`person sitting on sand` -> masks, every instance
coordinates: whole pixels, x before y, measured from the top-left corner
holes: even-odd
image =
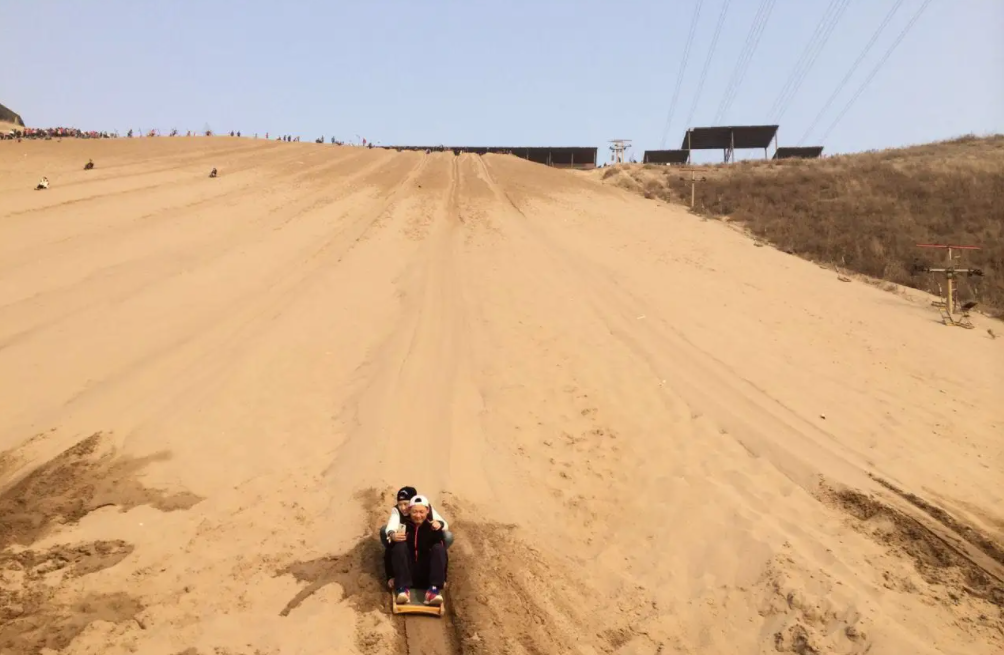
[[[84,169],[85,170],[90,170],[94,168],[94,164],[92,159],[89,159],[87,163],[85,164]]]
[[[217,171],[216,167],[212,168],[211,172],[209,176],[211,178],[216,178],[218,174]]]
[[[416,495],[411,500],[408,508],[409,520],[401,524],[392,537],[391,557],[394,576],[396,600],[400,605],[410,603],[410,590],[413,585],[427,589],[424,601],[426,605],[439,606],[444,602],[440,590],[445,586],[448,562],[447,550],[443,540],[443,531],[433,527],[430,504],[425,497]]]
[[[391,510],[390,516],[386,524],[381,530],[380,536],[383,543],[389,547],[393,542],[391,537],[398,529],[401,523],[407,522],[410,502],[418,493],[414,487],[406,486],[398,490],[396,504]],[[431,520],[435,529],[444,531],[444,542],[448,549],[453,541],[453,535],[448,529],[448,522],[430,505]]]
[[[43,190],[49,188],[49,182],[47,177],[43,176],[37,185],[36,184],[35,190]]]
[[[398,490],[396,506],[391,509],[391,515],[387,523],[380,531],[380,537],[385,546],[384,560],[385,575],[389,589],[394,587],[394,571],[392,561],[392,548],[395,543],[395,535],[401,526],[409,522],[409,508],[411,500],[418,495],[417,490],[409,485]],[[448,523],[430,504],[430,524],[433,529],[442,531],[444,547],[449,548],[452,544],[454,539],[453,535],[448,529]]]

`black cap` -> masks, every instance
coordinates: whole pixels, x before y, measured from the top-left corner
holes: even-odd
[[[397,494],[397,501],[410,500],[417,495],[417,491],[414,487],[406,486],[400,489]]]

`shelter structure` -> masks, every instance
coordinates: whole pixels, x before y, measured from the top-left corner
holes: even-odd
[[[767,151],[772,142],[776,144],[778,125],[756,125],[752,126],[732,126],[700,127],[688,129],[684,137],[681,148],[688,151],[697,150],[722,150],[724,154],[724,159],[726,163],[734,161],[734,153],[736,149],[763,149],[765,159],[767,159]]]
[[[485,146],[451,146],[439,145],[437,146],[378,146],[382,148],[396,150],[444,152],[451,151],[456,155],[467,153],[482,155],[487,154],[508,154],[537,163],[559,168],[567,168],[586,169],[595,168],[597,160],[597,147],[523,147],[501,146],[497,147]]]
[[[790,147],[777,147],[772,158],[773,160],[790,159],[794,158],[803,159],[813,159],[821,157],[824,146]]]
[[[643,163],[678,165],[686,164],[690,162],[690,150],[683,149],[679,150],[645,150],[643,157]]]

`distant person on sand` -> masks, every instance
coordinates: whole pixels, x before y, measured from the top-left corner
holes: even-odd
[[[47,177],[43,176],[36,186],[34,190],[43,190],[49,188],[49,182]]]
[[[89,159],[87,163],[85,164],[84,169],[85,170],[90,170],[94,168],[94,164],[92,159]]]
[[[209,176],[211,178],[216,178],[218,174],[217,169],[217,168],[213,167]]]
[[[408,510],[408,521],[401,524],[393,536],[393,544],[390,549],[396,600],[400,605],[410,603],[410,590],[412,586],[427,589],[424,601],[425,605],[438,606],[444,602],[440,591],[445,584],[448,565],[447,549],[443,541],[443,530],[435,528],[431,514],[431,506],[425,497],[416,495],[410,500]]]

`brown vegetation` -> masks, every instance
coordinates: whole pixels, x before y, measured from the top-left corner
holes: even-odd
[[[754,234],[783,250],[822,263],[835,265],[880,279],[937,293],[944,278],[930,274],[910,275],[915,262],[941,267],[945,251],[916,248],[919,243],[944,243],[982,246],[982,251],[965,251],[959,266],[982,268],[985,276],[961,280],[959,299],[976,299],[984,310],[1004,311],[1004,134],[981,138],[971,136],[908,148],[829,157],[817,160],[745,161],[737,164],[709,166],[697,173],[695,212],[741,222]],[[691,191],[690,174],[670,166],[638,165],[605,170],[601,175],[607,181],[651,197],[689,205]]]

